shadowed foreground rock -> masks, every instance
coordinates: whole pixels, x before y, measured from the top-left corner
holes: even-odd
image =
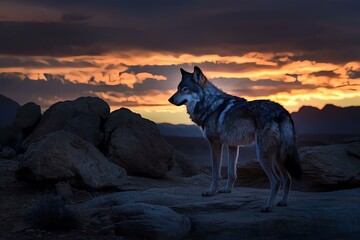
[[[13,123],[16,117],[16,114],[20,106],[18,103],[11,99],[1,94],[0,95],[0,128],[9,126],[12,122]]]
[[[198,182],[193,176],[175,187],[153,188],[142,191],[121,192],[104,195],[78,205],[78,209],[86,216],[92,216],[87,220],[99,219],[97,227],[106,229],[114,225],[114,221],[102,221],[111,214],[112,209],[120,208],[125,209],[129,206],[141,203],[166,206],[170,208],[179,214],[189,217],[192,223],[192,229],[184,239],[357,239],[360,232],[360,207],[359,203],[360,195],[360,189],[346,190],[324,193],[310,193],[292,192],[288,207],[276,207],[272,213],[260,213],[260,208],[268,197],[268,190],[263,189],[235,188],[231,194],[219,194],[207,198],[200,196],[205,186],[192,186]],[[158,214],[148,212],[154,217],[142,216],[142,221],[149,220],[148,225],[149,227],[152,223],[156,231],[157,222],[161,219],[154,219]],[[149,233],[148,238],[156,236]],[[225,180],[220,183],[225,185]],[[121,232],[116,234],[122,236]],[[128,216],[124,214],[124,219]],[[134,218],[135,223],[138,218]]]
[[[124,169],[108,161],[99,150],[89,143],[77,136],[67,131],[58,131],[45,136],[39,139],[32,144],[24,154],[24,158],[20,163],[17,172],[17,176],[20,180],[31,181],[38,181],[47,183],[68,180],[71,184],[89,187],[97,189],[103,188],[120,186],[126,179],[126,173]]]
[[[184,177],[188,177],[193,176],[200,173],[200,171],[199,167],[194,164],[192,159],[187,155],[177,150],[174,150],[175,160],[175,161],[180,168]]]
[[[58,103],[52,105],[49,109],[45,111],[39,124],[31,134],[22,142],[21,147],[26,150],[30,144],[40,137],[53,132],[61,130],[67,130],[77,135],[96,146],[99,146],[103,139],[103,134],[101,131],[101,122],[110,115],[110,109],[107,103],[102,99],[95,97],[81,97],[71,101],[58,102]]]
[[[24,135],[23,130],[18,126],[16,122],[14,122],[5,128],[0,128],[0,149],[1,149],[6,146],[10,147],[17,151],[20,149],[20,145]]]
[[[115,226],[115,231],[126,236],[153,239],[183,239],[183,237],[187,235],[191,228],[190,219],[184,216],[178,214],[169,208],[164,206],[146,204],[142,203],[138,203],[134,204],[127,204],[115,207],[110,210],[110,217]]]
[[[337,144],[324,146],[306,147],[300,148],[299,151],[303,173],[301,181],[294,181],[293,188],[304,191],[327,191],[360,187],[360,142],[351,142],[353,143],[341,144]],[[236,183],[238,186],[257,187],[262,187],[267,188],[269,185],[268,180],[258,161],[253,161],[239,165],[237,170],[238,178]]]
[[[113,162],[126,169],[129,175],[134,175],[158,178],[164,177],[169,169],[174,165],[174,159],[173,148],[164,139],[161,135],[155,123],[147,119],[142,118],[139,114],[136,114],[125,108],[120,109],[112,112],[105,124],[105,137],[107,144],[107,157]]]

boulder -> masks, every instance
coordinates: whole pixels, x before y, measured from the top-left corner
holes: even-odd
[[[100,145],[103,139],[103,134],[101,130],[101,122],[109,116],[110,109],[107,103],[101,99],[96,97],[81,97],[72,101],[58,102],[45,111],[43,116],[39,124],[35,129],[22,143],[22,148],[26,150],[30,144],[40,137],[52,132],[63,130],[67,130],[75,134],[96,146]]]
[[[321,191],[343,189],[356,187],[360,187],[360,141],[347,144],[337,144],[325,146],[307,147],[301,148],[299,151],[301,161],[304,171],[303,176],[304,182],[308,184],[312,189]]]
[[[17,176],[19,180],[54,183],[62,181],[68,181],[73,185],[80,187],[89,187],[97,189],[120,186],[126,181],[126,171],[120,167],[108,161],[98,149],[91,144],[79,137],[69,132],[61,130],[44,136],[30,145],[19,165],[17,172]]]
[[[180,168],[181,168],[182,174],[183,176],[188,177],[193,176],[197,174],[199,174],[200,170],[198,166],[194,164],[192,159],[187,155],[177,150],[174,150],[174,153],[175,161]]]
[[[173,148],[162,137],[155,123],[149,120],[142,118],[140,114],[136,114],[125,108],[122,108],[111,113],[105,124],[105,137],[107,145],[107,155],[110,160],[115,163],[126,169],[128,174],[148,177],[159,178],[164,177],[169,169],[174,165]]]
[[[142,203],[136,203],[132,204],[127,204],[114,207],[110,210],[110,216],[115,226],[115,231],[120,234],[134,238],[147,239],[183,239],[189,232],[191,228],[191,223],[189,218],[178,214],[169,208],[164,206],[146,204]]]
[[[292,188],[305,191],[328,191],[358,187],[360,187],[360,142],[351,142],[353,143],[341,144],[336,144],[324,146],[306,147],[299,148],[299,153],[303,172],[301,181],[295,181]],[[268,180],[258,161],[251,161],[244,164],[239,165],[237,169],[238,178],[236,183],[238,186],[257,187],[262,187],[267,188],[269,185]]]
[[[9,140],[8,135],[8,130],[5,128],[0,128],[0,150],[6,146],[7,146]]]
[[[7,159],[12,158],[14,158],[16,155],[16,151],[12,148],[7,146],[3,148],[0,153],[0,156]]]
[[[8,126],[4,128],[0,128],[0,149],[1,149],[7,146],[13,148],[17,153],[20,149],[20,146],[21,142],[23,139],[24,134],[22,130],[18,125],[16,122],[14,122]]]
[[[33,102],[28,102],[19,108],[16,115],[16,122],[22,129],[26,129],[35,127],[39,122],[41,118],[42,115],[40,106]]]
[[[4,128],[8,126],[15,121],[16,115],[17,112],[20,106],[18,103],[11,99],[7,97],[0,94],[0,128]]]

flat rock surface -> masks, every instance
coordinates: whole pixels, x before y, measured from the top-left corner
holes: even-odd
[[[201,178],[199,175],[192,178],[187,178],[182,181],[177,182],[177,186],[169,187],[156,187],[141,191],[131,191],[115,193],[100,196],[83,203],[78,207],[89,214],[93,211],[99,213],[100,209],[105,212],[116,206],[120,206],[124,204],[143,203],[166,206],[181,214],[190,218],[193,226],[191,232],[187,235],[186,239],[241,239],[335,239],[357,239],[360,233],[360,193],[359,189],[337,191],[333,192],[321,193],[292,192],[288,207],[276,207],[272,213],[260,213],[260,208],[267,198],[269,191],[265,189],[237,188],[230,194],[218,194],[213,197],[202,197],[200,193],[204,190],[204,186],[190,186],[191,179],[195,180]]]

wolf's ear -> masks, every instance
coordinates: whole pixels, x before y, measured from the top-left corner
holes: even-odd
[[[186,75],[190,74],[190,73],[186,71],[182,68],[180,68],[180,71],[182,76],[186,76]]]
[[[204,75],[199,67],[195,66],[194,69],[194,80],[202,87],[204,86],[207,80],[206,76]]]

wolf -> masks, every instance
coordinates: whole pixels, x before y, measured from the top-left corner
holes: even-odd
[[[261,212],[272,212],[280,184],[282,184],[284,192],[278,206],[287,206],[292,178],[300,179],[302,171],[296,146],[296,137],[294,124],[289,112],[279,104],[268,100],[247,101],[246,99],[227,94],[218,88],[208,80],[199,67],[195,66],[192,74],[180,68],[182,78],[175,93],[169,98],[169,102],[177,106],[185,105],[191,120],[201,128],[204,136],[209,142],[212,164],[212,182],[210,187],[201,194],[205,196],[212,196],[218,193],[230,193],[237,177],[236,169],[239,147],[256,143],[257,157],[270,182],[271,187],[269,199],[261,209]],[[223,144],[227,146],[229,154],[228,161],[228,178],[226,186],[218,191],[218,183],[221,178],[220,173]]]

